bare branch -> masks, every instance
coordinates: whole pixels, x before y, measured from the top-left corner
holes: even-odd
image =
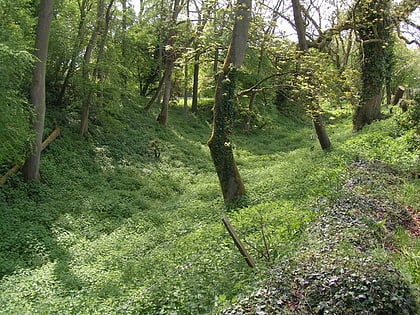
[[[277,74],[274,74],[262,79],[255,84],[251,87],[247,89],[241,91],[237,93],[238,96],[247,95],[253,92],[259,91],[263,90],[258,88],[261,84],[270,79],[274,77],[282,75],[279,73],[275,73]]]

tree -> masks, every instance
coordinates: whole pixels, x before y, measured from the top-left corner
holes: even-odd
[[[219,180],[225,202],[230,202],[244,195],[245,193],[245,188],[239,173],[233,154],[232,136],[233,120],[233,111],[235,96],[235,87],[237,72],[243,63],[245,52],[247,46],[248,32],[250,21],[250,17],[252,2],[251,0],[238,0],[235,7],[235,21],[232,33],[231,42],[221,70],[217,75],[216,80],[216,88],[213,112],[213,129],[208,144]]]
[[[92,97],[94,93],[91,85],[89,66],[92,56],[93,51],[96,45],[98,50],[96,58],[96,61],[92,75],[92,81],[96,79],[103,84],[104,78],[101,67],[101,63],[104,57],[105,47],[113,12],[111,11],[114,4],[114,0],[110,0],[105,9],[105,1],[103,0],[98,1],[97,14],[97,19],[95,27],[88,45],[85,52],[83,67],[83,77],[85,80],[85,84],[89,84],[83,99],[81,120],[80,129],[80,134],[83,135],[88,131],[89,115],[91,107]],[[98,36],[99,38],[99,43],[97,46]]]
[[[27,159],[24,165],[23,170],[24,177],[26,181],[35,180],[40,180],[40,160],[42,148],[42,140],[44,128],[44,123],[46,107],[45,82],[46,65],[48,52],[48,45],[49,35],[53,12],[54,0],[41,0],[39,8],[39,15],[36,33],[35,46],[35,55],[37,59],[34,66],[30,93],[31,101],[34,107],[35,115],[32,126],[35,133],[35,140],[32,154]]]
[[[321,110],[317,103],[317,98],[313,98],[309,100],[309,110],[319,142],[323,150],[327,150],[331,147],[331,143],[322,121]],[[308,50],[308,44],[306,38],[306,34],[305,27],[302,16],[299,0],[292,0],[293,11],[294,13],[294,17],[298,38],[299,48],[302,52],[306,53]],[[308,72],[308,78],[312,77]]]
[[[79,20],[77,26],[77,35],[71,38],[73,41],[73,46],[71,49],[71,53],[70,60],[66,62],[60,62],[63,64],[68,66],[65,70],[64,78],[60,78],[62,82],[60,89],[55,102],[57,106],[62,106],[65,96],[67,89],[70,85],[70,81],[74,74],[77,66],[78,58],[81,52],[84,39],[86,31],[86,25],[88,22],[88,15],[94,3],[90,0],[78,0]],[[60,43],[58,44],[63,46],[62,38],[56,40]],[[62,26],[68,28],[68,25]]]
[[[282,0],[278,0],[273,10],[271,18],[265,23],[254,22],[254,28],[257,28],[253,33],[256,38],[254,39],[257,43],[256,60],[257,65],[255,70],[255,63],[251,67],[252,74],[255,74],[259,81],[251,88],[241,92],[240,94],[248,94],[249,98],[247,114],[245,126],[245,132],[249,132],[251,128],[252,119],[255,115],[254,110],[258,92],[263,90],[263,94],[265,89],[258,87],[264,82],[275,76],[271,74],[265,78],[260,78],[262,77],[264,65],[267,60],[267,51],[272,43],[273,38],[276,28],[279,16],[278,11],[282,3]]]
[[[392,61],[390,52],[393,48],[391,42],[392,35],[390,17],[390,8],[391,4],[390,0],[379,0],[381,1],[368,0],[359,2],[355,8],[355,25],[361,43],[360,47],[361,69],[361,88],[359,105],[356,108],[353,118],[353,128],[355,131],[360,130],[363,126],[381,118],[381,105],[383,94],[383,87],[386,77],[386,71],[390,72],[389,65]]]
[[[162,79],[163,89],[163,97],[160,114],[158,115],[157,119],[162,126],[167,126],[168,122],[168,111],[172,88],[172,76],[177,58],[179,57],[179,52],[176,46],[177,29],[176,28],[178,16],[181,10],[185,3],[183,0],[173,0],[171,4],[171,11],[169,16],[167,20],[168,26],[167,35],[166,33],[167,38],[165,44],[165,65],[164,74]],[[156,92],[158,95],[159,91]],[[162,88],[162,85],[159,87]]]

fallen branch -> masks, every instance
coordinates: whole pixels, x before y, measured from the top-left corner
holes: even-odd
[[[225,226],[233,240],[238,249],[242,255],[245,259],[248,265],[253,268],[255,267],[255,263],[254,261],[245,248],[237,235],[233,227],[230,222],[226,216],[224,216],[222,220]]]
[[[41,151],[45,149],[50,143],[60,135],[61,131],[61,130],[60,126],[56,125],[56,127],[54,131],[43,141],[41,147]],[[24,163],[19,163],[21,164],[17,164],[3,175],[0,179],[0,186],[4,185],[8,178],[19,171],[23,164]]]

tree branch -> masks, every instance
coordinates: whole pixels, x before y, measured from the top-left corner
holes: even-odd
[[[275,73],[277,74],[274,74],[262,79],[255,84],[251,87],[247,89],[241,91],[237,93],[238,96],[247,95],[255,91],[259,91],[262,89],[257,89],[261,84],[270,79],[274,77],[282,75],[279,73]]]

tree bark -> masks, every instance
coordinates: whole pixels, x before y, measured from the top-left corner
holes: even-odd
[[[44,124],[46,105],[45,80],[47,56],[48,56],[48,43],[54,4],[54,0],[41,0],[36,34],[35,47],[35,55],[38,59],[35,63],[33,72],[30,96],[35,112],[35,117],[33,123],[33,129],[35,132],[35,141],[33,151],[26,161],[23,168],[23,174],[26,181],[36,180],[40,180],[40,160],[42,148],[42,139],[44,128]]]
[[[243,62],[247,45],[248,32],[250,21],[250,13],[252,4],[251,0],[238,0],[236,6],[236,16],[231,41],[225,61],[221,71],[217,76],[216,89],[213,113],[213,127],[212,134],[208,142],[212,159],[214,163],[225,202],[228,203],[245,195],[245,188],[240,175],[234,158],[232,140],[233,118],[233,112],[235,96],[235,87],[237,71],[241,66]]]
[[[301,6],[299,0],[292,0],[292,5],[295,23],[296,31],[297,31],[299,48],[302,51],[306,51],[308,50],[308,46],[306,38],[306,30],[302,15],[301,8]]]

